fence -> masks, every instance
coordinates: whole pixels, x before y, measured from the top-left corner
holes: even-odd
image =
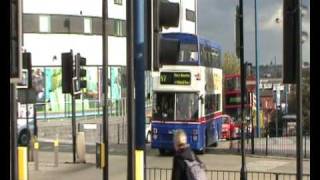
[[[265,136],[260,138],[254,138],[254,152],[255,154],[264,155],[273,155],[292,156],[296,156],[296,134],[284,133],[283,135],[282,133],[277,136],[271,137],[267,136],[266,138]],[[308,132],[303,133],[303,152],[304,158],[310,158],[310,136]],[[233,140],[229,142],[233,144],[229,148],[234,152],[240,152],[240,140]],[[245,142],[245,147],[246,153],[252,153],[251,137],[246,137]],[[286,131],[282,131],[280,132],[284,132]]]
[[[265,172],[247,171],[247,180],[296,180],[296,174],[292,173],[270,172]],[[206,171],[208,179],[209,180],[236,180],[240,179],[240,172],[238,171],[222,170],[208,170]],[[149,180],[171,180],[171,177],[172,169],[166,168],[146,168],[146,179]],[[304,174],[303,176],[303,180],[310,180],[310,175],[308,174]]]
[[[47,102],[42,104],[37,104],[37,119],[44,119],[67,118],[71,118],[72,114],[71,103],[71,101],[65,101],[62,103]],[[79,99],[81,100],[76,100],[75,104],[76,108],[76,116],[78,117],[89,116],[102,116],[103,112],[103,108],[99,100],[87,100]],[[109,117],[113,117],[126,116],[126,98],[122,98],[118,100],[113,100],[109,99],[107,100],[108,104],[108,113]]]

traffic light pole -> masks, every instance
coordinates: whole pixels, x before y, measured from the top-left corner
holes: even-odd
[[[134,0],[134,34],[134,64],[135,92],[136,90],[135,97],[135,131],[135,174],[136,180],[142,180],[146,178],[144,178],[145,172],[144,164],[145,144],[145,81],[144,83],[145,75],[145,59],[146,55],[145,36],[145,24],[147,24],[145,20],[145,0]]]
[[[72,136],[73,152],[73,163],[76,163],[76,121],[75,117],[76,119],[75,108],[76,108],[75,105],[75,95],[73,94],[71,94],[72,98]]]
[[[255,50],[256,68],[256,126],[257,124],[256,131],[256,137],[260,137],[260,117],[259,113],[260,105],[260,100],[259,83],[259,64],[258,47],[258,40],[257,23],[258,23],[257,18],[257,0],[254,0],[255,12]]]
[[[108,159],[108,149],[109,145],[108,136],[108,107],[107,99],[108,93],[108,85],[107,80],[108,70],[107,65],[108,67],[108,37],[106,33],[107,29],[108,9],[108,1],[106,0],[102,0],[102,17],[103,21],[102,30],[102,50],[103,54],[102,65],[102,73],[103,79],[102,77],[103,83],[103,117],[102,121],[103,127],[103,142],[105,146],[104,151],[104,162],[103,173],[103,177],[102,175],[103,180],[107,180],[109,179],[108,166],[109,168]]]
[[[244,114],[244,97],[246,92],[245,91],[245,74],[244,55],[244,44],[243,22],[243,0],[239,0],[239,16],[240,24],[239,22],[240,38],[240,58],[241,78],[241,122],[241,155],[242,159],[240,176],[240,180],[247,180],[246,164],[245,159],[244,140],[244,125],[245,121]]]
[[[16,85],[14,84],[10,84],[10,179],[12,180],[16,180],[18,179],[17,174],[18,174],[17,167],[17,140],[16,135],[17,123],[17,119],[16,114],[17,116],[16,101]]]
[[[127,1],[126,13],[127,15],[127,120],[128,126],[127,130],[128,130],[127,134],[128,144],[127,148],[128,153],[127,172],[127,180],[134,180],[135,178],[135,166],[134,161],[135,163],[134,148],[135,148],[134,143],[135,138],[134,137],[134,124],[135,120],[134,111],[134,85],[133,87],[134,81],[134,63],[133,65],[134,57],[134,25],[134,10],[133,12],[134,6],[133,1]],[[144,82],[144,79],[139,80]]]
[[[302,122],[302,93],[301,95],[302,89],[302,74],[301,65],[302,57],[301,48],[302,44],[301,29],[301,0],[295,0],[295,14],[296,23],[295,32],[295,41],[294,43],[296,47],[295,49],[297,50],[295,53],[297,61],[297,80],[296,87],[297,95],[296,93],[297,102],[296,100],[297,106],[297,110],[296,114],[297,118],[297,137],[296,141],[297,141],[296,147],[297,151],[296,150],[297,156],[297,180],[302,180],[303,170],[303,149],[302,144],[303,146],[302,137],[302,127],[303,129]]]

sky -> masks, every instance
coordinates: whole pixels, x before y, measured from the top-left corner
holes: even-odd
[[[222,45],[223,52],[228,52],[235,53],[235,10],[239,0],[198,0],[198,34],[215,41]],[[283,36],[282,27],[282,12],[283,0],[257,0],[258,38],[258,54],[260,65],[268,64],[272,61],[282,65],[283,57],[283,47],[282,40]],[[251,62],[255,65],[255,35],[254,0],[243,0],[244,24],[244,55],[245,61]],[[306,5],[309,8],[306,14],[302,19],[302,30],[308,32],[308,39],[302,44],[302,60],[310,63],[310,0],[302,0],[302,4]],[[279,23],[274,20],[277,18],[281,19]]]

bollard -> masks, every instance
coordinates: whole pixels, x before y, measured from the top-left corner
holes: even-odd
[[[27,147],[18,147],[18,180],[28,180],[28,171],[27,167],[28,169],[27,162]]]
[[[304,158],[307,158],[307,137],[305,133],[305,138],[304,143],[305,147],[304,148],[305,152],[304,150]]]
[[[237,149],[239,153],[240,151],[240,140],[237,141],[237,147],[238,145]]]
[[[29,146],[27,147],[30,147],[28,153],[28,160],[29,162],[33,162],[34,160],[34,156],[33,158],[34,152],[34,147],[33,146],[34,142],[34,138],[33,136],[29,142]]]
[[[266,139],[266,156],[268,156],[268,142],[269,134],[267,134]]]
[[[39,144],[36,140],[34,143],[34,147],[33,145],[34,148],[34,152],[33,150],[34,155],[35,169],[35,170],[39,170],[39,159],[38,154],[39,148]]]
[[[59,142],[57,138],[55,141],[54,139],[54,145],[53,143],[54,147],[54,167],[58,167],[58,158],[59,146]]]
[[[118,132],[117,130],[118,135],[118,139],[117,137],[118,141],[118,144],[120,144],[120,124],[117,124],[117,128]]]
[[[78,132],[77,135],[77,162],[82,163],[86,163],[85,157],[86,151],[85,136],[84,132]]]

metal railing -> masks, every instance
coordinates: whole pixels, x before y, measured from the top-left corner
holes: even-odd
[[[266,172],[248,171],[247,174],[247,180],[296,180],[296,174],[292,173],[272,172]],[[208,180],[239,180],[240,178],[240,171],[222,170],[206,170]],[[168,168],[146,168],[146,179],[149,180],[171,180],[171,177],[172,169]],[[303,176],[303,180],[310,180],[310,174],[304,174]]]
[[[295,157],[296,155],[296,138],[295,134],[281,134],[277,136],[279,137],[272,136],[274,137],[268,137],[254,138],[254,153],[260,155],[271,155],[290,156]],[[303,157],[306,158],[310,158],[310,136],[308,132],[307,132],[303,134]],[[229,142],[233,144],[232,145],[230,149],[235,152],[240,152],[240,140],[234,140]],[[245,142],[245,147],[246,153],[247,153],[251,154],[251,150],[252,146],[251,145],[251,141],[250,137],[246,137]]]
[[[70,101],[66,101],[62,103],[57,103],[47,102],[43,104],[37,104],[37,118],[40,119],[47,119],[66,118],[70,118],[71,116],[71,103]],[[76,116],[78,117],[89,116],[102,116],[103,112],[102,111],[102,105],[99,100],[89,100],[85,99],[83,100],[81,99],[76,101]],[[122,98],[118,100],[114,100],[108,99],[108,113],[109,117],[121,117],[126,116],[126,98]]]

